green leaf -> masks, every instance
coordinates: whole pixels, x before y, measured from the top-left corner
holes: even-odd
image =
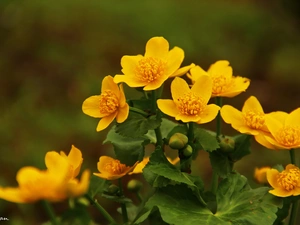
[[[106,138],[103,143],[107,143],[109,142],[114,146],[114,150],[117,158],[123,163],[129,166],[133,165],[135,162],[140,161],[143,159],[144,153],[144,147],[149,143],[149,139],[148,139],[144,136],[135,138],[123,136],[115,132],[115,127],[114,125],[108,133]]]
[[[252,136],[251,135],[241,134],[239,135],[233,137],[233,138],[235,142],[235,148],[233,152],[231,154],[230,152],[230,157],[233,161],[237,161],[244,157],[245,156],[251,153],[250,147],[251,143],[250,141]]]
[[[157,206],[163,220],[167,223],[177,225],[192,225],[196,224],[215,225],[256,225],[260,224],[267,225],[272,225],[276,218],[276,214],[277,208],[281,205],[276,201],[274,201],[275,197],[268,194],[269,188],[264,187],[256,189],[251,189],[248,184],[246,178],[238,174],[232,174],[220,183],[217,193],[217,211],[214,215],[207,207],[203,206],[186,185],[181,184],[173,186],[168,185],[168,186],[158,189],[145,205],[146,211],[137,219],[136,224],[143,222]]]
[[[203,184],[202,180],[198,177],[192,176],[186,173],[182,172],[168,161],[160,148],[157,148],[152,154],[149,161],[143,171],[143,174],[148,183],[154,187],[164,187],[168,185],[173,185],[181,183],[187,185],[195,194],[197,198],[205,204],[202,199],[200,192],[203,191]]]
[[[87,209],[85,206],[80,205],[76,205],[76,207],[72,208],[70,208],[62,214],[61,220],[62,218],[61,224],[68,225],[84,225],[89,224],[91,223],[91,219]]]
[[[228,156],[219,151],[214,151],[209,154],[210,157],[210,161],[214,172],[216,172],[219,176],[223,178],[227,176],[232,170],[233,166],[233,162],[228,158]]]
[[[162,121],[155,116],[151,116],[147,118],[137,113],[131,112],[130,111],[128,118],[122,123],[116,125],[116,130],[115,128],[116,133],[117,133],[125,137],[130,137],[134,138],[144,136],[149,130],[153,130],[156,128],[160,126],[161,122]]]
[[[109,186],[111,182],[104,179],[100,178],[96,176],[91,176],[89,190],[88,189],[88,194],[93,198],[96,196],[94,195],[100,194]]]
[[[129,103],[130,106],[140,109],[144,111],[148,111],[150,112],[151,110],[152,100],[150,99],[141,98],[143,99],[134,100],[130,100]]]
[[[215,135],[212,135],[212,134],[208,132],[204,129],[197,127],[194,130],[194,135],[196,143],[197,144],[199,144],[202,148],[204,150],[208,152],[210,152],[214,151],[220,147]]]

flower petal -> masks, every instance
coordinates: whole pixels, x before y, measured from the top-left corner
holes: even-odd
[[[300,126],[300,108],[298,108],[296,109],[289,114],[288,115],[286,118],[285,122],[285,126],[289,125],[294,126],[295,126],[295,124],[299,126]]]
[[[267,173],[267,179],[270,185],[274,188],[279,188],[281,187],[277,181],[277,176],[279,175],[279,171],[275,169],[270,169],[272,170],[268,170]]]
[[[256,97],[252,96],[250,96],[245,102],[243,108],[242,107],[242,112],[255,111],[257,113],[264,113],[263,109],[260,103],[257,99]]]
[[[124,105],[127,104],[126,101],[125,92],[124,94],[123,84],[121,84],[119,85],[120,91],[119,101],[120,107],[126,106]]]
[[[90,182],[90,171],[88,170],[86,170],[82,173],[81,178],[81,179],[79,183],[73,183],[69,182],[67,185],[67,195],[71,197],[77,197],[82,195],[86,193],[88,189]]]
[[[244,119],[242,114],[243,113],[233,107],[229,105],[225,105],[220,109],[221,116],[226,123],[233,125],[236,127],[238,127],[244,125],[245,125]]]
[[[261,133],[258,133],[260,134],[254,136],[255,140],[260,144],[265,147],[269,149],[272,149],[275,150],[279,148],[273,145],[269,142],[267,140],[265,137],[265,135]]]
[[[200,118],[202,118],[198,121],[196,122],[199,124],[207,123],[212,121],[217,115],[220,109],[220,107],[214,104],[209,104],[211,105],[207,105],[204,111],[204,112],[201,113]]]
[[[184,57],[184,52],[181,48],[177,47],[175,47],[169,51],[167,58],[167,69],[165,72],[168,77],[172,75],[173,76],[174,76],[173,74],[178,70],[180,66],[183,61]],[[188,72],[188,67],[187,70]]]
[[[277,116],[279,115],[277,114],[278,115],[274,114],[267,114],[265,117],[265,121],[266,125],[268,128],[270,132],[276,140],[276,135],[277,135],[279,130],[283,127],[283,125],[282,121],[277,120],[276,117]]]
[[[121,60],[122,72],[127,76],[135,76],[135,70],[139,62],[143,57],[142,55],[138,55],[132,56],[126,55],[121,58]],[[120,83],[118,82],[117,82],[114,80],[116,83]]]
[[[179,114],[179,110],[178,110],[176,105],[173,100],[162,99],[158,99],[157,102],[158,108],[165,114],[169,116],[174,117]]]
[[[169,76],[170,77],[181,76],[187,73],[190,69],[194,67],[196,65],[193,63],[188,66],[181,67],[180,69],[179,69],[174,73]]]
[[[242,92],[246,91],[250,84],[250,79],[242,77],[232,77],[233,81],[233,85],[220,95],[220,96],[227,97],[234,97]]]
[[[282,188],[278,188],[278,189],[271,190],[268,192],[275,196],[280,197],[286,197],[291,196],[293,192],[291,191],[286,191],[286,190]]]
[[[180,120],[185,123],[190,122],[197,122],[201,119],[200,116],[196,115],[185,115],[180,113],[175,116],[175,120]]]
[[[5,200],[8,201],[16,203],[24,203],[29,202],[25,200],[20,189],[18,188],[13,188],[7,187],[9,188],[4,188],[0,187],[0,198]]]
[[[206,105],[209,101],[211,97],[212,91],[212,87],[213,83],[212,79],[208,76],[204,75],[205,76],[200,76],[196,81],[190,90],[202,98],[204,102],[202,103]]]
[[[193,83],[200,77],[204,75],[208,76],[210,75],[199,66],[198,65],[190,69],[190,77],[189,77],[192,81]]]
[[[50,151],[46,153],[45,158],[45,164],[49,172],[56,174],[56,173],[61,174],[62,174],[65,176],[69,168],[69,163],[67,159],[66,159],[58,153],[54,151]],[[26,170],[26,173],[29,173],[25,176],[33,176],[35,175],[30,175],[30,173],[37,174],[39,173],[37,169],[33,169],[32,171],[28,170]]]
[[[143,89],[145,91],[155,90],[159,88],[164,82],[164,81],[168,79],[168,76],[164,75],[160,77],[155,80],[154,79],[151,83],[147,83]]]
[[[82,105],[82,110],[85,114],[95,118],[100,118],[107,115],[105,115],[100,113],[100,108],[99,110],[100,104],[100,95],[94,95],[96,96],[91,96],[84,101]]]
[[[134,76],[120,75],[115,75],[114,77],[114,81],[115,83],[119,83],[123,82],[127,84],[130,87],[142,87],[148,84],[148,82],[147,81],[143,81],[139,80],[135,77]]]
[[[112,122],[116,116],[117,115],[117,111],[107,116],[102,118],[99,122],[96,129],[98,132],[103,130],[109,126]]]
[[[226,60],[220,60],[216,62],[210,66],[207,72],[211,75],[218,75],[222,74],[227,76],[229,76],[227,75],[232,76],[232,69],[229,65],[229,62]]]
[[[185,80],[179,77],[175,77],[171,84],[171,89],[172,97],[175,103],[178,102],[178,99],[191,91],[189,87],[189,86]]]
[[[74,170],[74,172],[72,178],[74,178],[79,174],[83,160],[81,151],[73,145],[68,155],[68,161]]]
[[[125,121],[128,117],[129,111],[129,105],[127,103],[122,107],[121,107],[118,109],[118,113],[116,117],[116,121],[119,123],[121,123]]]
[[[165,38],[161,37],[153,37],[147,42],[145,52],[145,57],[153,57],[165,60],[168,55],[169,49],[169,44],[167,40]]]
[[[118,96],[120,91],[117,84],[114,82],[113,77],[109,75],[109,76],[104,77],[104,79],[102,81],[101,93],[102,93],[107,90],[111,90],[112,92]]]

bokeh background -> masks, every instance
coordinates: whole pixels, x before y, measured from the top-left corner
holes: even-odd
[[[253,94],[259,99],[266,112],[280,110],[288,112],[300,107],[300,3],[296,0],[212,0],[208,1],[174,0],[117,0],[113,1],[95,0],[42,0],[0,0],[0,186],[16,186],[15,175],[20,167],[30,165],[44,169],[44,155],[49,150],[63,150],[67,153],[73,144],[82,150],[84,159],[84,167],[96,172],[96,166],[99,156],[113,153],[110,145],[102,145],[107,131],[96,133],[98,120],[84,115],[80,108],[85,98],[100,93],[101,80],[105,76],[120,73],[120,60],[123,55],[143,54],[146,42],[153,36],[164,36],[169,42],[171,47],[178,46],[185,50],[184,66],[193,62],[206,69],[214,62],[221,59],[229,60],[234,70],[234,75],[240,75],[252,79],[248,91],[232,99],[225,99],[223,103],[232,105],[240,109],[247,98]],[[289,153],[285,151],[278,152],[265,149],[253,142],[253,153],[236,164],[236,169],[248,177],[253,187],[257,186],[252,178],[255,167],[267,165],[284,164],[289,163]],[[48,219],[38,203],[20,205],[0,200],[0,216],[9,218],[11,221],[0,223],[18,225],[43,223]],[[207,154],[201,153],[193,167],[193,174],[200,174],[209,185],[211,170]],[[67,207],[67,203],[56,203],[55,208],[59,214]],[[103,204],[113,213],[117,207],[104,200]],[[229,134],[237,134],[229,125],[224,125],[223,130]],[[136,92],[127,89],[127,98],[136,98]],[[91,211],[97,223],[102,224],[102,217]],[[214,129],[214,122],[203,126],[209,129]],[[169,94],[167,87],[164,93]],[[300,153],[296,152],[299,159]]]

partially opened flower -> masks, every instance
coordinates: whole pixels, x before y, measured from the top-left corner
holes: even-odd
[[[274,189],[268,192],[276,196],[281,197],[295,196],[300,195],[300,172],[299,168],[292,164],[288,164],[290,165],[287,165],[284,171],[280,172],[278,170],[274,169],[267,171],[267,179],[269,183]]]
[[[227,60],[221,60],[211,65],[207,72],[202,69],[201,67],[197,66],[191,68],[190,73],[186,75],[192,80],[192,83],[195,83],[197,79],[202,76],[210,76],[213,81],[212,93],[212,97],[233,97],[243,92],[247,89],[250,84],[250,80],[246,78],[238,76],[232,76],[232,68]]]
[[[288,150],[294,148],[299,148],[300,146],[300,108],[297,108],[297,109],[291,112],[290,114],[282,112],[277,112],[266,116],[266,124],[272,136],[267,136],[265,137],[266,141],[270,143],[271,145],[275,146],[274,149],[286,149]]]
[[[67,198],[80,196],[86,192],[88,188],[90,175],[88,170],[84,171],[81,181],[80,182],[74,177],[78,175],[73,172],[79,167],[74,168],[73,165],[76,165],[80,167],[82,160],[80,151],[73,146],[69,156],[63,156],[53,151],[46,153],[45,159],[47,170],[42,170],[32,167],[23,167],[18,171],[16,179],[19,185],[18,187],[10,188],[12,187],[4,188],[0,187],[0,198],[13,202],[20,203],[28,203],[37,201],[43,199],[51,201],[61,201]],[[76,155],[73,159],[72,156]],[[80,155],[80,157],[76,156]]]
[[[118,123],[122,123],[127,119],[129,111],[129,107],[126,101],[122,86],[121,84],[119,89],[118,85],[112,80],[114,79],[110,76],[106,76],[102,82],[101,94],[99,95],[92,96],[88,98],[83,102],[82,109],[84,113],[92,117],[101,118],[99,122],[97,127],[97,131],[101,131],[108,127],[115,118]]]
[[[172,81],[171,86],[171,91],[173,100],[158,99],[157,102],[158,108],[164,113],[170,116],[175,118],[176,120],[180,120],[184,122],[195,122],[200,124],[210,122],[216,117],[220,107],[214,104],[207,104],[211,96],[212,80],[207,76],[203,76],[197,80],[191,89],[185,80],[181,78],[177,77]]]
[[[113,80],[117,83],[124,82],[131,87],[144,87],[145,92],[146,91],[158,89],[169,77],[178,76],[185,74],[195,64],[181,68],[179,68],[184,58],[184,52],[180,47],[175,47],[169,51],[169,44],[167,40],[162,37],[153,37],[147,42],[144,56],[140,55],[132,56],[126,55],[122,57],[121,62],[122,69],[123,75],[116,75]]]
[[[137,163],[132,166],[128,166],[124,164],[123,164],[118,160],[108,156],[101,156],[97,165],[98,171],[101,173],[92,173],[95,175],[104,179],[109,180],[113,180],[118,179],[124,176],[133,170],[137,164]]]
[[[268,183],[267,178],[267,171],[268,171],[272,168],[267,166],[266,167],[256,168],[255,167],[254,177],[257,183],[264,184]]]

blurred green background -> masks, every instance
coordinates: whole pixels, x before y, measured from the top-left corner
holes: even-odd
[[[300,106],[300,25],[300,3],[296,0],[222,0],[200,1],[182,0],[121,0],[115,1],[93,0],[62,0],[58,1],[42,0],[0,0],[0,150],[1,154],[0,163],[0,186],[16,186],[15,175],[20,167],[30,165],[44,169],[44,155],[49,150],[63,150],[67,153],[73,144],[83,151],[84,167],[96,172],[96,166],[99,156],[113,153],[110,145],[102,145],[106,132],[96,133],[96,127],[98,120],[84,115],[80,108],[85,98],[100,93],[101,80],[105,76],[120,73],[120,60],[123,55],[143,54],[146,42],[153,36],[164,36],[169,42],[171,47],[178,46],[185,50],[184,66],[193,62],[206,69],[217,60],[226,59],[230,61],[235,75],[245,76],[252,80],[248,91],[232,99],[225,99],[224,104],[231,104],[240,109],[247,98],[253,94],[259,99],[266,112],[280,110],[289,112]],[[288,163],[289,153],[266,150],[253,142],[253,153],[235,165],[237,170],[248,177],[255,187],[252,176],[255,167],[280,163],[284,164]],[[27,205],[20,205],[0,200],[0,215],[11,220],[2,224],[40,224],[47,219],[39,204]],[[193,167],[193,174],[200,174],[208,183],[212,174],[207,154],[201,153]],[[56,210],[59,214],[67,207],[65,203],[57,203]],[[237,134],[228,125],[224,125],[224,131],[230,134]],[[102,225],[102,217],[91,211],[95,216],[95,221]],[[103,202],[113,213],[117,206]],[[137,92],[129,92],[127,98],[135,98]],[[213,122],[204,126],[214,130]],[[296,152],[298,158],[300,153]]]

